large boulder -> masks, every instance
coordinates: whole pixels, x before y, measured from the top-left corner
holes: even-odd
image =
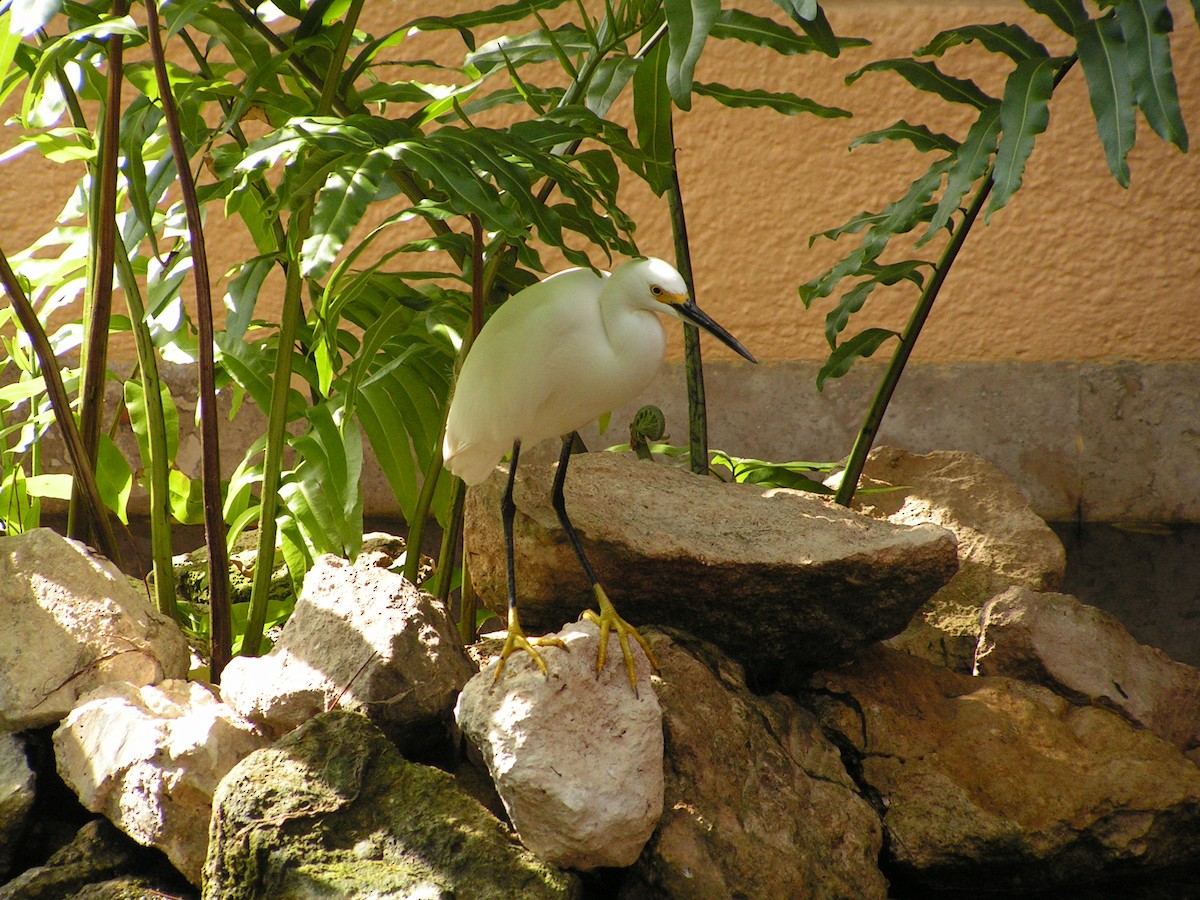
[[[886,898],[888,886],[878,866],[882,839],[880,819],[843,768],[838,749],[826,739],[814,717],[786,695],[756,696],[746,688],[740,668],[712,646],[677,631],[669,635],[649,629],[646,635],[661,665],[661,678],[654,681],[663,707],[666,736],[666,800],[663,818],[638,862],[627,874],[619,896],[633,900],[739,897],[786,898]]]
[[[15,734],[0,732],[0,879],[7,875],[17,844],[23,836],[28,816],[34,801],[35,777],[26,757],[24,742]]]
[[[1018,486],[994,465],[973,453],[940,450],[923,456],[887,446],[873,449],[863,470],[863,486],[885,490],[857,493],[853,508],[899,525],[935,524],[952,532],[957,540],[958,569],[952,578],[933,595],[905,631],[890,642],[892,646],[966,674],[971,672],[983,605],[995,595],[1014,585],[1045,592],[1060,588],[1065,570],[1065,552],[1060,539],[1033,510]]]
[[[375,553],[365,553],[353,564],[328,554],[318,559],[305,577],[302,594],[272,651],[260,658],[238,657],[222,673],[221,697],[243,715],[277,737],[334,706],[364,712],[400,745],[424,742],[428,725],[444,737],[458,692],[476,672],[444,607],[398,574],[377,564],[382,561]]]
[[[1044,891],[1101,880],[1112,881],[1200,863],[1200,770],[1172,745],[1105,709],[1076,706],[1045,688],[1007,678],[963,676],[882,645],[867,652],[852,665],[814,675],[810,700],[827,732],[836,736],[862,790],[880,798],[890,865],[885,871],[924,889]]]
[[[55,724],[70,712],[80,696],[107,682],[118,681],[144,685],[186,676],[191,656],[185,638],[175,623],[154,609],[145,593],[135,590],[112,563],[92,553],[83,544],[61,537],[49,529],[41,528],[3,539],[0,549],[0,676],[0,730],[19,731]]]
[[[213,795],[220,780],[244,756],[268,743],[267,737],[215,697],[205,684],[175,680],[141,687],[121,682],[106,685],[85,696],[53,735],[58,772],[90,811],[103,813],[123,831],[142,845],[160,848],[191,883],[199,885],[207,848],[207,826],[211,813]]]
[[[357,713],[337,711],[317,716],[272,746],[252,754],[230,772],[218,789],[210,831],[211,840],[203,896],[212,900],[247,900],[272,897],[335,897],[345,900],[388,897],[466,897],[495,900],[578,897],[579,885],[575,879],[550,867],[516,844],[504,825],[463,792],[446,772],[406,761],[375,725]]]
[[[1137,642],[1116,618],[1069,595],[1039,592],[1013,587],[991,601],[983,608],[982,631],[974,663],[978,675],[1004,675],[1041,684],[1077,703],[1091,703],[1112,709],[1170,742],[1192,758],[1200,762],[1200,670],[1175,661],[1160,650]]]
[[[849,658],[857,648],[900,632],[923,603],[951,577],[957,566],[953,536],[935,525],[899,526],[836,506],[811,494],[724,482],[611,452],[575,456],[565,486],[566,506],[599,578],[621,614],[634,625],[651,623],[682,628],[714,643],[745,667],[749,682],[760,688],[797,682],[799,675]],[[524,465],[518,469],[514,491],[517,589],[523,625],[533,633],[555,630],[595,602],[549,500],[553,467]],[[506,576],[500,507],[506,476],[500,469],[487,481],[471,489],[467,501],[467,554],[473,581],[481,597],[496,611],[504,609]]]
[[[459,698],[455,715],[464,734],[479,752],[524,846],[554,865],[581,870],[628,866],[636,860],[663,812],[663,715],[650,680],[650,666],[641,650],[635,648],[639,690],[632,690],[616,639],[611,641],[609,663],[598,675],[595,668],[599,643],[597,626],[585,620],[571,625],[555,635],[565,643],[562,649],[543,649],[549,665],[546,677],[526,653],[511,655],[500,679],[495,682],[496,660],[471,680]]]

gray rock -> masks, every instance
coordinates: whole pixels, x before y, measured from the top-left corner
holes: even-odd
[[[1200,864],[1200,769],[1164,740],[1097,706],[1077,707],[1043,687],[1006,678],[964,676],[881,645],[864,653],[854,664],[813,676],[811,701],[828,733],[836,734],[860,786],[880,798],[891,866],[908,881],[929,889],[1045,891],[1148,874]]]
[[[113,564],[50,530],[41,528],[5,539],[0,547],[0,710],[0,730],[19,731],[57,723],[71,710],[80,696],[107,682],[120,681],[143,685],[186,676],[191,658],[186,641],[178,626],[155,610],[146,595],[135,590]]]
[[[838,750],[824,737],[814,717],[782,694],[759,697],[746,690],[739,667],[711,646],[674,631],[673,638],[653,630],[646,633],[661,665],[661,679],[655,682],[664,710],[667,748],[665,812],[661,823],[623,885],[621,896],[630,900],[751,897],[772,898],[886,898],[887,884],[878,867],[882,838],[880,821],[842,766]]]
[[[714,643],[744,666],[750,683],[760,686],[794,683],[800,674],[845,660],[859,647],[900,632],[923,603],[952,576],[957,564],[952,535],[934,525],[903,527],[846,510],[810,494],[732,484],[618,454],[592,453],[574,458],[566,484],[566,505],[599,577],[622,616],[635,625],[651,623],[682,628]],[[595,602],[550,503],[551,467],[522,464],[516,478],[516,570],[523,625],[533,633],[555,630]],[[467,500],[468,560],[479,595],[496,610],[505,608],[505,568],[499,507],[506,478],[501,470],[469,491]]]
[[[88,885],[109,880],[133,864],[136,847],[106,819],[95,819],[81,827],[73,841],[50,856],[45,865],[30,869],[0,887],[0,900],[57,900],[73,896]]]
[[[237,657],[227,667],[222,676],[221,697],[240,713],[278,738],[317,714],[336,707],[364,712],[398,743],[423,740],[427,726],[449,723],[457,693],[478,670],[469,658],[445,609],[433,597],[422,593],[399,574],[379,566],[373,553],[353,564],[333,556],[320,557],[306,575],[302,594],[275,647],[261,658]]]
[[[602,867],[625,867],[635,862],[663,812],[663,715],[650,680],[650,666],[640,649],[636,649],[639,691],[632,691],[616,640],[611,640],[609,653],[616,656],[597,677],[595,666],[599,642],[597,626],[587,621],[571,624],[556,635],[566,645],[564,649],[542,648],[550,669],[546,677],[525,652],[510,656],[500,680],[494,683],[495,661],[468,682],[456,705],[456,718],[464,734],[479,751],[523,845],[551,864],[584,871]]]
[[[983,610],[982,631],[975,659],[976,674],[1008,676],[1041,684],[1077,703],[1090,703],[1109,708],[1155,733],[1200,762],[1200,670],[1172,660],[1160,650],[1137,642],[1116,618],[1069,595],[1037,592],[1013,587],[988,603]]]
[[[460,896],[491,900],[576,897],[580,886],[572,877],[551,868],[517,845],[504,825],[458,789],[452,777],[438,770],[406,761],[371,722],[357,713],[337,711],[317,716],[269,748],[251,754],[229,773],[218,789],[210,831],[211,839],[203,896],[215,900],[279,897],[299,898],[336,897],[347,900]]]
[[[240,759],[269,742],[256,728],[218,700],[205,684],[175,680],[140,688],[124,683],[109,684],[87,694],[53,735],[58,772],[90,811],[101,812],[138,843],[160,848],[191,883],[199,884],[207,849],[207,825],[217,784]]]
[[[1065,552],[1060,540],[1032,508],[1018,486],[993,464],[969,452],[941,451],[920,455],[889,447],[879,447],[872,451],[864,470],[864,486],[898,488],[877,493],[858,493],[853,508],[898,524],[932,523],[951,531],[957,539],[958,572],[932,596],[905,631],[891,640],[889,645],[969,675],[980,630],[979,618],[983,604],[1014,584],[1040,591],[1055,591],[1061,584],[1065,569]]]
[[[8,873],[17,844],[24,833],[28,815],[35,798],[35,777],[26,757],[24,743],[18,735],[0,732],[0,878]]]

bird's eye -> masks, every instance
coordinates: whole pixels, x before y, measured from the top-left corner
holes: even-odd
[[[653,295],[658,296],[663,293],[663,289],[658,285],[651,285],[651,291]]]

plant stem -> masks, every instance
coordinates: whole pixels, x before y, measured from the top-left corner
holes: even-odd
[[[81,488],[84,505],[96,526],[97,549],[118,566],[123,567],[121,557],[104,504],[101,499],[96,482],[94,469],[89,460],[75,420],[71,413],[70,399],[64,386],[53,349],[32,305],[25,293],[4,252],[0,249],[0,282],[7,292],[23,331],[31,342],[40,366],[56,421],[62,433],[73,468],[76,487]]]
[[[84,369],[80,397],[80,435],[92,466],[96,467],[107,380],[107,356],[112,307],[116,201],[123,72],[123,36],[114,34],[106,39],[109,69],[103,120],[97,160],[91,167],[96,186],[92,211],[95,229],[92,233],[90,260],[92,267],[88,280],[89,289],[85,303],[86,341],[81,353]],[[92,526],[77,522],[69,515],[68,535],[81,538]],[[127,10],[126,0],[114,0],[113,16],[124,16]]]
[[[169,468],[162,390],[153,343],[135,273],[120,233],[114,232],[114,240],[119,249],[115,259],[130,318],[138,361],[138,373],[143,388],[149,453],[148,484],[152,566],[154,575],[155,601],[158,610],[174,619],[178,618],[176,586],[172,561],[172,543],[170,517]]]
[[[924,324],[953,263],[993,186],[992,171],[990,167],[971,203],[935,266],[933,275],[923,290],[909,320],[900,336],[899,344],[878,387],[856,439],[834,499],[839,504],[849,506],[853,499],[862,471],[891,399]]]
[[[199,363],[199,405],[202,457],[202,480],[210,594],[211,638],[210,676],[213,683],[219,683],[221,671],[230,658],[232,637],[228,562],[223,511],[215,380],[214,339],[211,286],[200,207],[170,83],[160,32],[156,0],[146,2],[148,35],[162,108],[177,172],[188,225],[197,311]]]
[[[705,396],[699,330],[696,326],[685,322],[683,327],[685,363],[688,399],[689,444],[690,467],[694,473],[701,474],[708,472],[708,450]],[[671,183],[666,190],[675,248],[676,263],[693,299],[695,292],[685,215],[678,172],[672,149]],[[670,141],[674,149],[673,126]]]

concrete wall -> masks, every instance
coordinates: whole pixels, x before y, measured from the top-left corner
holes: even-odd
[[[1199,519],[1200,367],[1200,155],[1182,155],[1140,125],[1129,190],[1118,186],[1106,169],[1080,70],[1075,69],[1055,96],[1048,132],[1040,138],[1017,199],[971,236],[934,310],[881,438],[920,450],[944,447],[980,451],[1017,477],[1044,514],[1056,517]],[[827,353],[822,332],[825,309],[804,310],[795,288],[852,248],[821,241],[809,249],[807,237],[898,196],[928,161],[906,146],[845,149],[854,136],[904,118],[962,137],[969,120],[962,112],[929,102],[892,74],[871,74],[847,88],[843,76],[871,60],[908,53],[945,27],[972,22],[1017,22],[1054,49],[1067,46],[1049,23],[1016,0],[955,1],[831,0],[825,6],[837,32],[871,38],[873,47],[847,52],[841,59],[783,57],[730,42],[709,45],[696,79],[790,91],[854,111],[853,120],[790,119],[767,111],[729,110],[703,98],[677,120],[677,141],[700,303],[765,361],[758,369],[732,362],[727,350],[710,343],[713,444],[738,454],[781,458],[844,457],[877,373],[868,367],[816,394],[813,364]],[[31,152],[0,170],[0,247],[11,253],[51,227],[79,171],[50,165]],[[1200,41],[1189,3],[1173,0],[1176,77],[1195,140],[1200,133]],[[642,252],[671,255],[665,207],[645,190],[627,183],[624,202],[638,222]],[[957,48],[941,63],[999,95],[1006,70],[976,48]],[[213,209],[208,223],[216,273],[254,252],[244,234],[220,222]],[[854,325],[902,326],[915,293],[900,289],[881,292]],[[369,4],[361,28],[378,33],[429,7],[414,0]],[[413,38],[396,52],[411,57],[460,54],[451,35]],[[679,410],[678,369],[670,369],[645,399]],[[765,0],[746,0],[742,7],[769,16],[779,9]]]

